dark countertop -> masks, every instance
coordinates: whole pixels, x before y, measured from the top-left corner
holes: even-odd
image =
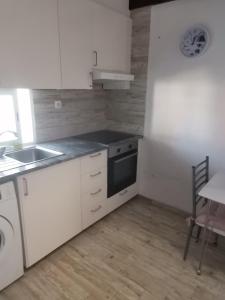
[[[100,143],[95,142],[88,138],[89,134],[87,134],[77,136],[68,138],[60,139],[54,141],[38,144],[35,146],[40,146],[44,148],[64,153],[63,155],[51,158],[37,162],[28,164],[12,169],[6,171],[0,172],[0,184],[8,181],[13,180],[18,176],[25,174],[45,168],[54,165],[77,158],[91,154],[109,148],[105,145]],[[141,138],[141,136],[133,135],[129,134],[125,139],[134,138]],[[96,136],[97,134],[101,135],[103,131],[102,131],[92,133]],[[108,131],[108,134],[113,134],[113,132]],[[106,133],[106,131],[103,132]]]
[[[80,140],[100,143],[104,145],[112,145],[122,143],[125,141],[130,141],[128,140],[136,138],[138,139],[143,137],[141,136],[128,133],[115,131],[109,130],[99,130],[101,131],[97,131],[84,134],[76,136],[80,139]]]
[[[8,181],[13,180],[18,176],[25,174],[48,167],[54,165],[90,154],[107,149],[107,147],[100,144],[86,141],[81,141],[75,137],[67,138],[58,140],[51,142],[39,144],[36,145],[44,148],[53,150],[64,153],[63,155],[51,158],[37,162],[23,165],[17,168],[11,169],[0,173],[0,184]]]

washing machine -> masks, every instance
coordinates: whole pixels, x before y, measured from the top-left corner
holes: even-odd
[[[0,290],[4,289],[7,286],[19,278],[24,274],[22,245],[18,206],[13,182],[9,182],[0,185]]]

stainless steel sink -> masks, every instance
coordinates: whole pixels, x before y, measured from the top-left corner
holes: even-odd
[[[33,148],[29,148],[14,152],[6,154],[5,156],[13,159],[23,163],[31,163],[36,162],[63,155],[63,153],[47,149],[39,147],[31,147]]]

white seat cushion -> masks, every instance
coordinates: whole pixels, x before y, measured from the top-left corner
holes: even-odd
[[[224,232],[224,236],[225,234],[225,206],[217,203],[213,202],[211,206],[208,222],[208,226],[209,228],[211,227],[213,231],[217,231]],[[201,209],[200,210],[196,219],[196,224],[197,224],[202,227],[204,227],[206,223],[207,219],[208,211],[208,204]]]

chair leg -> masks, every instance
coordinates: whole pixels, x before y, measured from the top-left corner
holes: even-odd
[[[206,237],[207,238],[203,238],[202,245],[201,254],[199,264],[197,271],[197,274],[200,275],[201,275],[201,273],[202,265],[206,249],[207,249],[209,241],[210,233],[211,233],[210,230],[206,229],[205,228],[205,233],[204,233]]]
[[[200,257],[199,266],[197,270],[197,274],[200,275],[201,275],[202,262],[203,262],[205,251],[208,245],[209,240],[210,230],[208,229],[209,219],[210,211],[212,203],[212,200],[209,200],[208,207],[207,217],[205,223],[204,230],[202,238],[201,256]]]
[[[199,241],[199,239],[201,234],[202,228],[199,226],[198,225],[197,234],[195,241],[197,244]]]
[[[195,225],[195,224],[194,220],[191,220],[191,222],[189,230],[187,239],[185,248],[184,253],[183,259],[186,260],[189,248],[192,235],[193,229]]]
[[[217,247],[218,245],[218,243],[219,235],[216,235],[215,242],[214,241],[214,246]]]

